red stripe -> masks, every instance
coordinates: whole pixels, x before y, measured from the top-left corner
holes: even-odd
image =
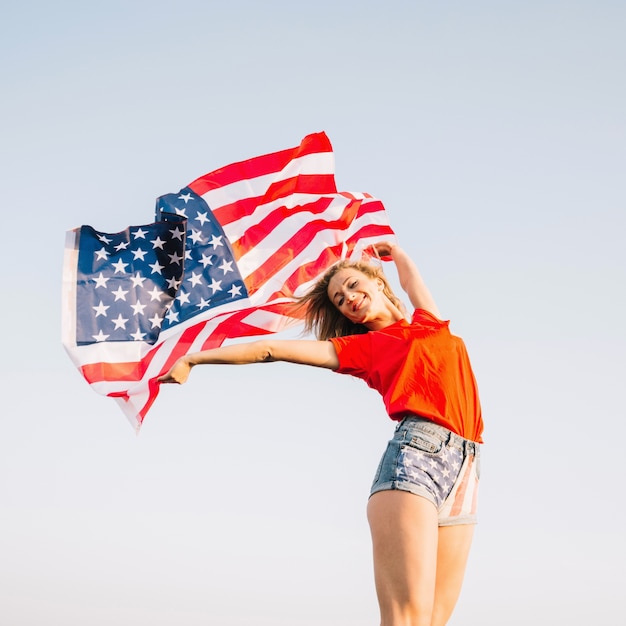
[[[301,174],[294,177],[276,182],[270,185],[264,197],[265,204],[297,193],[322,195],[337,194],[334,175],[332,174],[323,175],[319,174]]]
[[[369,238],[387,236],[394,236],[395,234],[390,226],[382,224],[379,225],[375,224],[369,224],[364,226],[353,234],[350,238],[346,239],[345,242],[348,247],[349,252],[351,252],[360,240]]]
[[[228,204],[213,210],[214,216],[221,225],[225,226],[236,220],[252,215],[262,201],[262,196],[261,196],[242,199],[230,204]]]
[[[300,175],[277,182],[271,185],[263,196],[249,197],[237,200],[235,202],[212,209],[215,217],[222,226],[226,226],[232,222],[253,214],[257,207],[289,196],[295,193],[323,195],[336,194],[334,175],[319,175]]]
[[[141,425],[150,408],[158,396],[160,383],[156,382],[156,377],[148,380],[148,399],[140,409],[136,412],[135,417],[139,423]],[[107,394],[107,396],[123,401],[127,403],[130,401],[130,396],[128,392],[115,392]]]
[[[112,381],[114,382],[121,381],[140,381],[144,374],[152,359],[162,346],[158,345],[149,352],[140,361],[112,363],[104,362],[100,362],[83,365],[81,369],[82,374],[89,384]]]
[[[195,180],[189,186],[197,195],[202,195],[213,189],[244,180],[279,172],[292,160],[310,154],[332,152],[332,146],[324,132],[306,136],[299,146],[228,165]]]
[[[87,382],[91,384],[103,382],[116,382],[120,381],[137,382],[141,381],[153,358],[156,354],[165,344],[164,343],[155,347],[140,360],[134,362],[112,363],[102,362],[89,364],[82,366],[81,371]],[[159,374],[167,372],[178,358],[185,354],[199,333],[207,322],[201,322],[187,329],[183,332],[173,348]],[[115,392],[107,395],[119,397],[122,392]]]
[[[462,482],[459,484],[455,498],[450,512],[450,516],[458,515],[461,513],[469,481],[469,477],[471,473],[471,468],[474,460],[474,456],[470,456],[462,478]]]

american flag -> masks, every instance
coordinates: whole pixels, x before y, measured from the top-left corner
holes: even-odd
[[[297,297],[303,294],[328,267],[341,258],[360,259],[369,244],[394,238],[382,203],[368,194],[337,192],[334,177],[334,158],[330,142],[324,132],[307,136],[297,147],[235,163],[202,176],[178,192],[157,198],[156,223],[130,227],[116,234],[101,233],[86,225],[67,232],[63,284],[63,344],[85,379],[97,392],[115,398],[133,425],[138,429],[158,394],[157,377],[166,372],[181,355],[219,346],[227,339],[276,333],[300,322],[289,307]]]

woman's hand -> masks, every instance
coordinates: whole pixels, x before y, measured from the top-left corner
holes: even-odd
[[[163,383],[173,383],[182,384],[186,382],[189,376],[192,366],[185,356],[177,360],[171,369],[165,374],[157,379],[158,382]]]
[[[442,318],[433,298],[423,280],[417,267],[405,251],[397,244],[385,241],[374,244],[370,248],[379,255],[382,260],[391,260],[395,263],[401,287],[407,294],[413,307],[424,309],[432,313],[435,317]]]
[[[370,248],[375,256],[377,256],[384,260],[391,260],[392,250],[398,247],[396,244],[386,241],[383,242],[379,242],[371,245]]]

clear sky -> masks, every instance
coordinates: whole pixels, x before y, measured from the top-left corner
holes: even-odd
[[[0,622],[13,626],[198,626],[373,626],[378,623],[365,507],[370,481],[393,426],[378,397],[364,383],[328,372],[281,364],[195,369],[187,386],[163,389],[138,438],[115,403],[92,392],[61,348],[61,277],[65,231],[85,223],[108,232],[151,221],[155,199],[226,163],[297,145],[308,133],[326,130],[335,148],[338,188],[371,193],[383,201],[401,242],[419,264],[444,316],[467,342],[480,386],[486,423],[480,519],[463,593],[451,625],[507,626],[617,624],[624,619],[622,597],[626,582],[624,468],[626,348],[626,4],[619,1],[393,1],[157,1],[56,2],[24,1],[4,9],[0,29],[0,196],[4,201],[3,280],[0,442]]]

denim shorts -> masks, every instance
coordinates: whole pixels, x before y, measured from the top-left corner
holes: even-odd
[[[424,418],[411,416],[406,418],[397,426],[378,467],[370,495],[383,490],[400,490],[407,491],[430,500],[438,510],[439,526],[476,523],[478,486],[480,474],[480,445],[473,441],[465,439],[447,429]]]

